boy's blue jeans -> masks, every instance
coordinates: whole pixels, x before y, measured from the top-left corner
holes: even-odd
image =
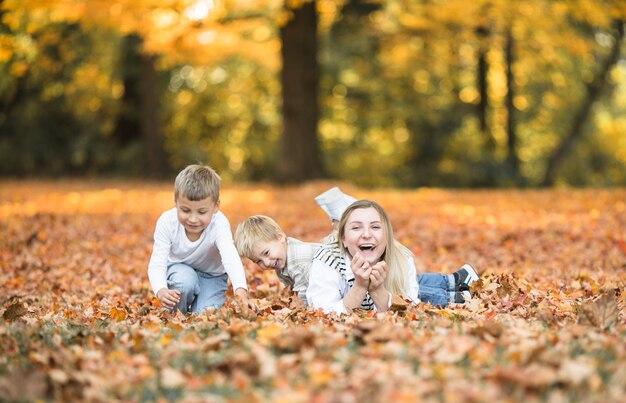
[[[181,292],[179,304],[175,308],[184,313],[192,312],[199,313],[208,308],[220,308],[225,302],[225,295],[228,286],[227,279],[227,274],[215,276],[202,272],[198,271],[187,265],[179,263],[168,266],[167,273],[167,283],[169,289],[175,289]]]
[[[419,298],[421,302],[429,303],[435,306],[446,307],[449,302],[454,300],[453,297],[455,290],[454,275],[445,275],[437,273],[424,273],[422,274],[417,274],[417,280],[419,287]]]

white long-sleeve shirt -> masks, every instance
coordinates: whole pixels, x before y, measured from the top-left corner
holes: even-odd
[[[313,260],[309,277],[309,282],[306,295],[309,305],[315,308],[321,308],[325,313],[329,313],[333,312],[339,314],[347,313],[343,300],[350,288],[348,280],[355,278],[350,266],[350,256],[346,253],[343,257],[346,268],[345,277],[341,275],[338,271],[318,260]],[[417,280],[415,264],[412,257],[407,257],[408,265],[405,282],[408,289],[404,296],[411,300],[413,304],[418,304],[420,301],[418,297],[419,287]],[[391,305],[391,293],[388,301]]]
[[[192,242],[187,238],[184,226],[178,221],[176,208],[172,208],[161,215],[157,222],[154,234],[154,244],[148,268],[148,276],[155,295],[161,288],[167,288],[167,268],[171,265],[177,263],[183,263],[199,271],[214,275],[220,275],[227,273],[234,290],[241,288],[248,290],[243,265],[234,244],[229,222],[225,215],[219,211],[213,215],[211,221],[198,240]]]

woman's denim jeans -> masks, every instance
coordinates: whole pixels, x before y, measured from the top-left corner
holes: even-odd
[[[419,298],[421,302],[432,304],[434,306],[444,307],[448,305],[451,300],[452,302],[455,290],[454,277],[452,274],[446,275],[436,273],[424,273],[422,274],[417,274],[417,279],[419,286]]]

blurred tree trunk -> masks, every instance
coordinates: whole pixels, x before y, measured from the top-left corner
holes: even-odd
[[[140,146],[136,149],[142,154],[136,156],[139,160],[129,165],[128,161],[113,160],[113,164],[121,165],[117,169],[123,169],[128,174],[132,174],[158,178],[163,176],[167,171],[163,148],[163,137],[159,122],[159,103],[160,95],[158,75],[155,69],[153,56],[141,54],[142,39],[137,35],[129,35],[124,38],[121,49],[120,67],[124,90],[121,102],[120,109],[113,135],[118,150]]]
[[[166,171],[166,167],[163,146],[163,137],[159,120],[159,103],[160,95],[158,78],[154,63],[154,56],[143,54],[141,63],[142,79],[142,94],[141,111],[142,133],[144,138],[146,170],[147,176],[154,177],[162,177]]]
[[[113,133],[113,137],[117,146],[123,148],[140,138],[141,134],[141,128],[140,115],[137,106],[141,104],[141,91],[140,87],[141,73],[141,57],[140,52],[141,38],[136,35],[129,35],[124,37],[121,44],[120,73],[124,89],[120,105],[120,109]]]
[[[513,67],[515,61],[514,48],[515,44],[510,25],[506,33],[505,53],[506,65],[506,71],[507,93],[506,97],[507,121],[507,151],[508,151],[506,164],[511,178],[516,182],[520,181],[521,175],[519,169],[519,158],[517,152],[517,139],[515,115],[515,108],[514,104],[515,90]]]
[[[321,162],[317,133],[319,111],[318,100],[319,70],[317,59],[317,20],[316,1],[311,1],[293,10],[293,17],[281,30],[282,47],[281,52],[283,63],[281,72],[283,123],[283,128],[278,178],[282,182],[298,182],[323,177],[324,173]]]
[[[486,38],[489,36],[489,30],[485,27],[479,27],[475,30],[479,41],[477,68],[477,75],[476,79],[480,97],[477,112],[480,129],[487,137],[487,145],[490,151],[494,151],[495,147],[495,141],[491,135],[489,129],[487,117],[489,104],[488,95],[488,75],[489,67],[486,54],[487,54]]]
[[[572,147],[576,140],[582,136],[583,129],[590,116],[593,105],[602,94],[607,82],[607,76],[612,67],[616,65],[620,57],[620,50],[623,43],[624,35],[624,21],[615,21],[615,26],[613,38],[614,42],[607,58],[604,62],[594,79],[586,85],[586,96],[580,108],[574,117],[572,125],[570,130],[562,140],[548,159],[546,170],[540,185],[543,186],[553,186],[555,182],[556,171]]]
[[[12,124],[12,115],[15,108],[23,102],[29,96],[27,86],[29,71],[24,74],[16,78],[9,75],[4,78],[8,81],[13,80],[13,85],[7,85],[5,82],[3,91],[0,95],[0,139],[10,139],[12,130],[8,130]],[[10,36],[15,35],[6,23],[3,22],[3,17],[6,12],[2,7],[4,1],[0,0],[0,34]]]

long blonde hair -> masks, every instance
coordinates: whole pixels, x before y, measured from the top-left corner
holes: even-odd
[[[371,200],[364,199],[356,201],[346,208],[342,215],[338,228],[337,241],[342,252],[345,253],[345,248],[342,241],[344,237],[346,224],[351,213],[355,210],[359,209],[374,208],[378,213],[385,229],[387,244],[385,251],[380,258],[386,262],[388,269],[387,276],[384,283],[387,290],[393,294],[408,297],[408,293],[406,281],[406,273],[411,271],[408,261],[412,254],[408,249],[394,240],[392,225],[384,209],[377,203]]]

